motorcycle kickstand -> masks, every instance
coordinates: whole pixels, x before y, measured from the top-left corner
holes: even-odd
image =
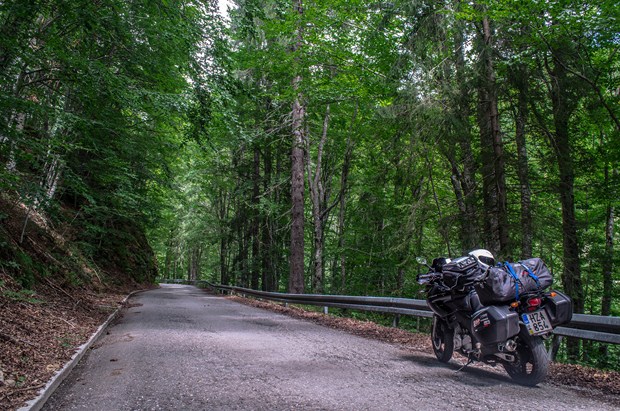
[[[465,364],[455,371],[455,373],[457,373],[463,370],[469,365],[473,363],[474,361],[471,357],[471,355],[468,355],[467,359],[468,359],[467,363]]]

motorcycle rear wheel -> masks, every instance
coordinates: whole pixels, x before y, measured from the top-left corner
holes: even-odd
[[[433,318],[432,330],[431,334],[433,350],[437,358],[440,362],[446,363],[450,361],[454,350],[454,332],[444,320],[435,315]]]
[[[548,371],[549,359],[543,340],[539,337],[531,336],[523,327],[518,335],[517,348],[514,354],[516,358],[514,362],[504,362],[503,365],[506,371],[513,380],[521,385],[530,386],[535,386],[545,379]]]

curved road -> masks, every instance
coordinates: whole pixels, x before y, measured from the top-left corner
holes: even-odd
[[[472,367],[460,372],[454,367],[442,365],[429,355],[415,355],[388,344],[362,338],[300,320],[239,304],[189,286],[166,285],[159,289],[139,294],[131,299],[132,307],[97,343],[45,405],[44,410],[352,410],[508,410],[531,409],[562,410],[618,410],[610,398],[600,397],[593,399],[575,390],[563,389],[543,384],[537,388],[522,387],[511,383],[507,377]]]

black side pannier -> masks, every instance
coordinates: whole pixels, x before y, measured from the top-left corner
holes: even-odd
[[[484,276],[484,272],[480,267],[477,260],[471,256],[467,256],[465,257],[460,257],[449,263],[443,265],[442,269],[443,277],[443,282],[448,288],[459,290],[464,288],[465,286],[481,280]]]
[[[507,263],[500,267],[490,267],[486,276],[482,282],[477,283],[475,287],[482,303],[486,305],[496,302],[505,302],[517,299],[521,294],[538,290],[543,290],[551,286],[553,279],[551,273],[540,258],[532,258],[516,263]],[[512,267],[512,274],[509,267]]]
[[[570,322],[573,314],[573,308],[572,301],[568,296],[558,291],[556,291],[548,296],[546,301],[545,310],[551,323],[554,328],[560,325]]]
[[[506,306],[491,306],[483,308],[475,312],[472,316],[470,329],[475,339],[485,345],[494,344],[505,341],[519,333],[519,316],[517,312],[511,310]]]

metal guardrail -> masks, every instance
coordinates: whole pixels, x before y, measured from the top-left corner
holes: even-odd
[[[433,315],[425,300],[401,298],[362,296],[328,295],[312,294],[291,294],[259,291],[240,287],[217,285],[204,281],[166,280],[175,283],[186,283],[202,284],[221,291],[234,292],[259,298],[275,301],[296,304],[338,308],[363,311],[368,311],[400,315],[406,315],[429,318]],[[579,314],[573,314],[571,322],[564,326],[554,329],[554,335],[570,337],[613,344],[620,344],[620,317],[613,317]]]

